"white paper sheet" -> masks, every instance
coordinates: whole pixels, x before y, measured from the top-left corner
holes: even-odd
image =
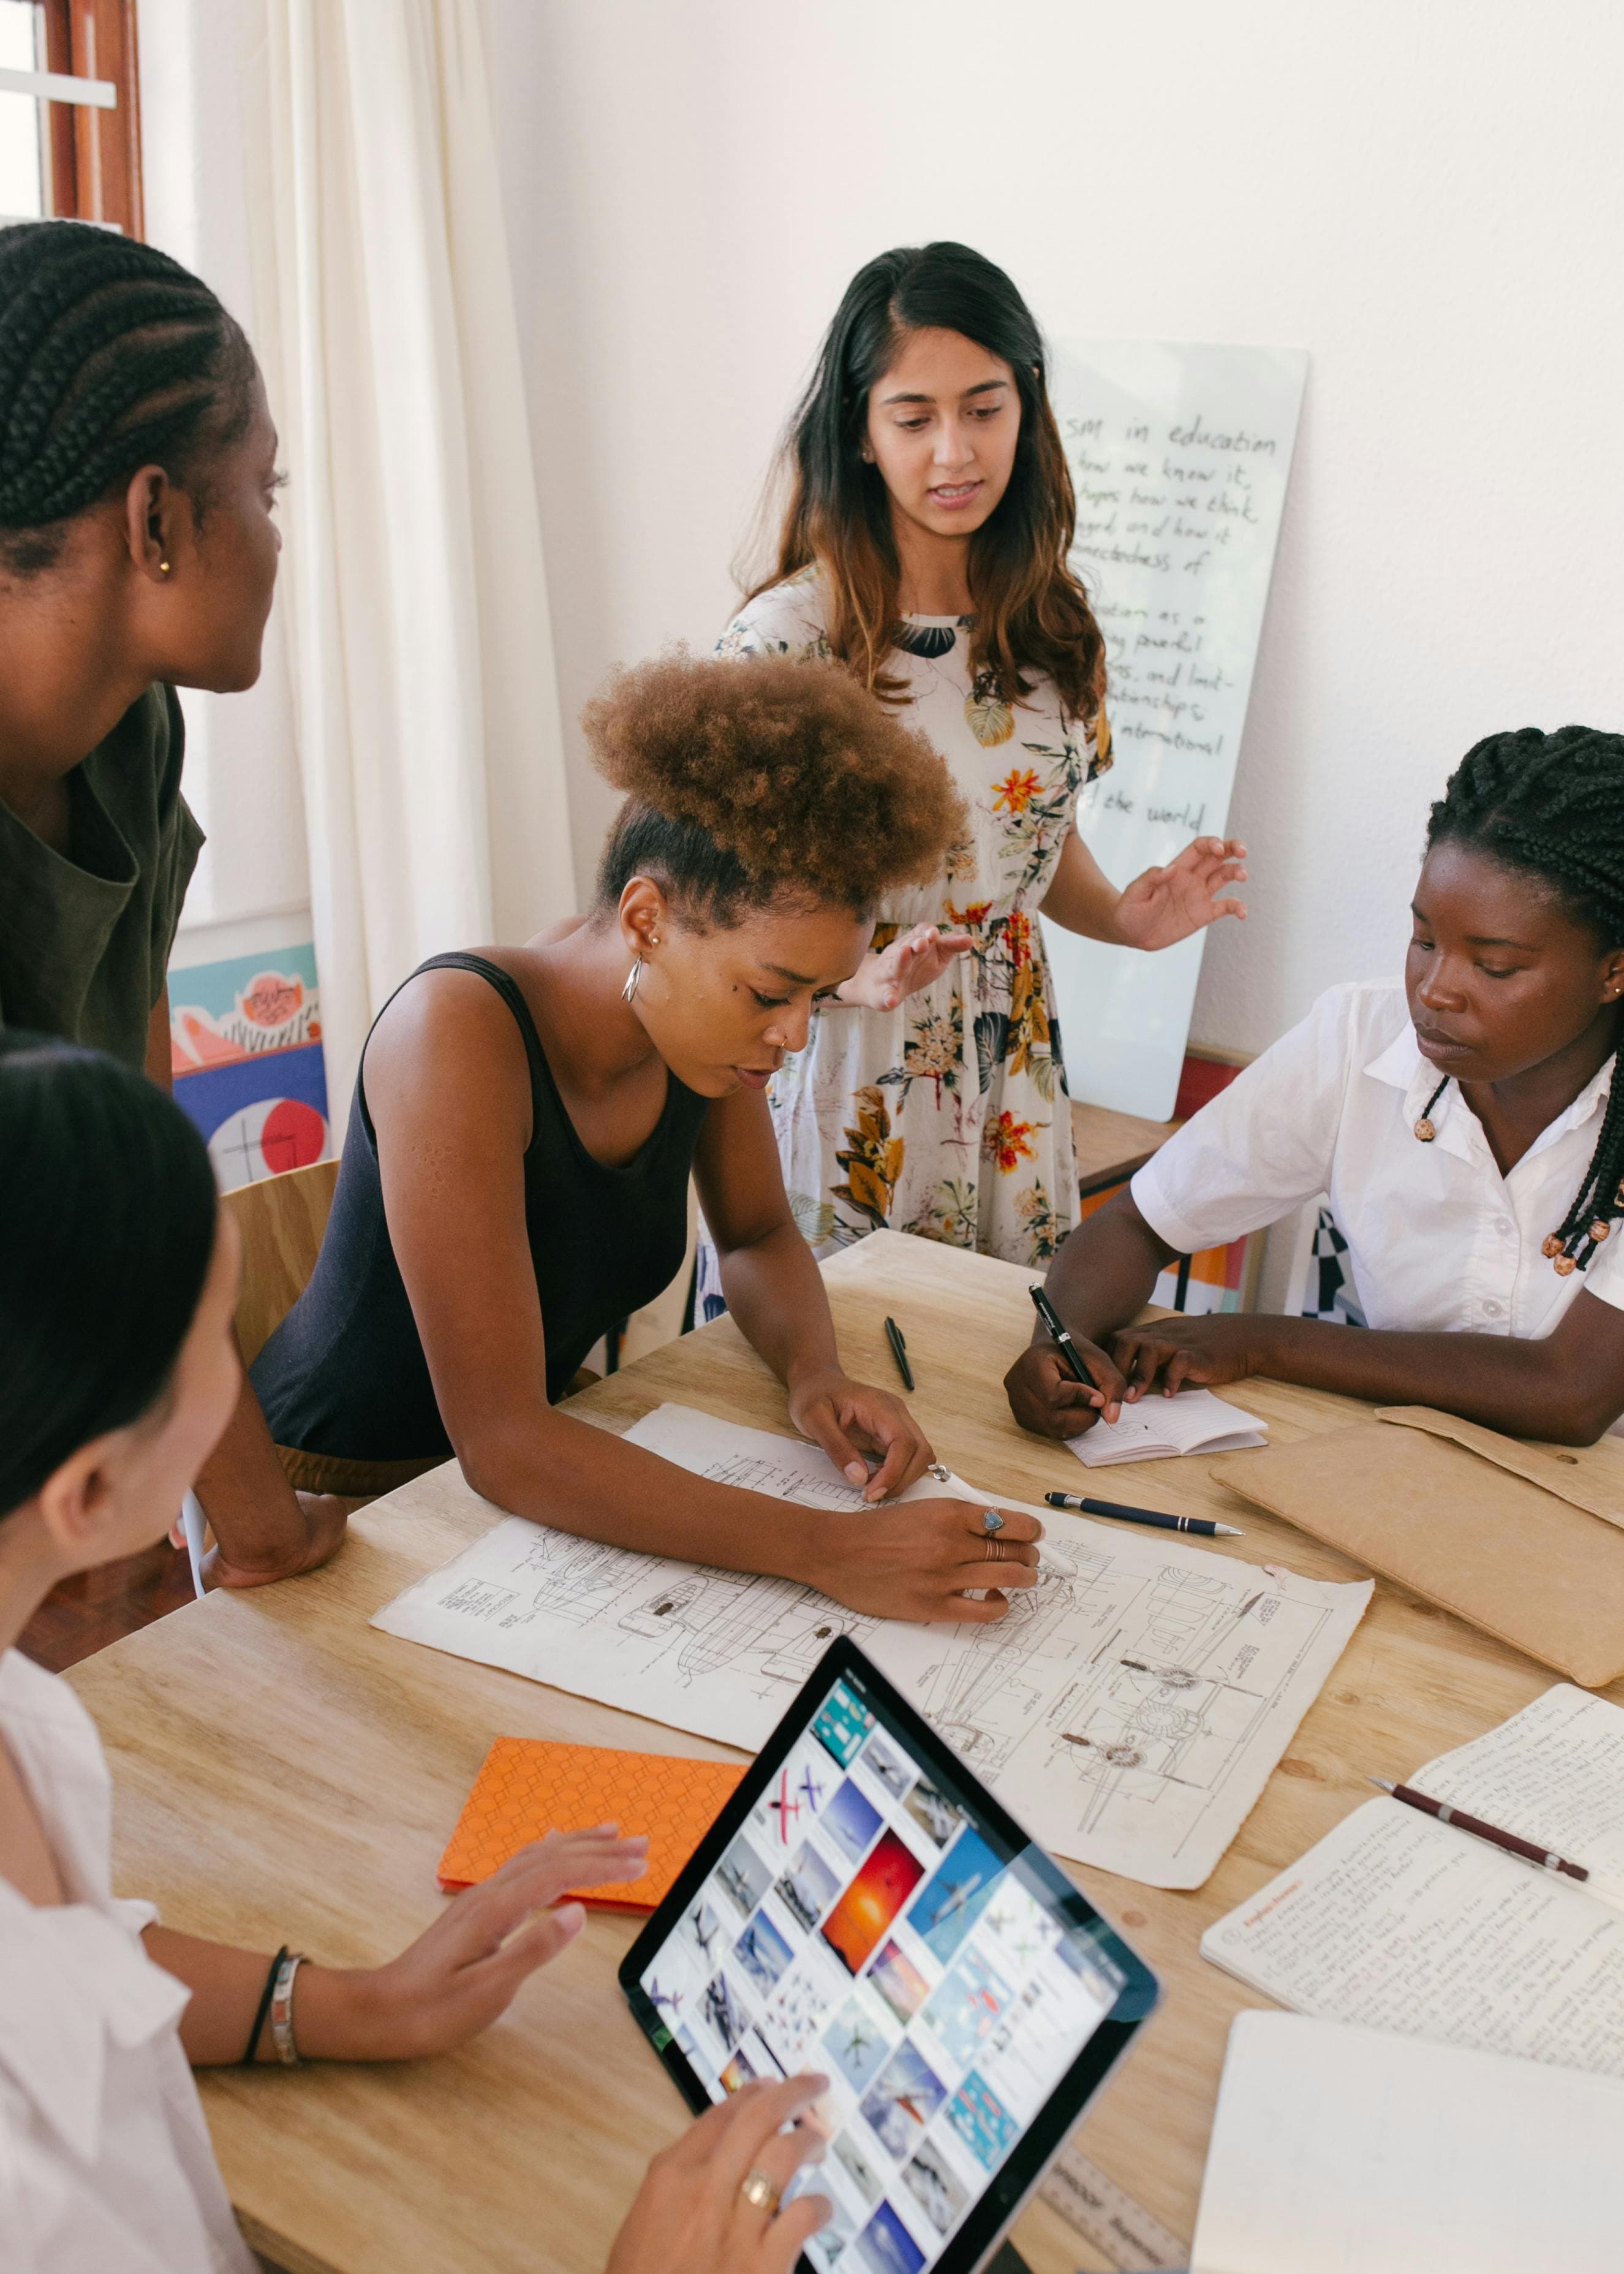
[[[1233,2023],[1191,2259],[1194,2274],[1522,2274],[1557,2268],[1564,2274],[1618,2274],[1624,2229],[1624,2085],[1521,2061],[1286,2015],[1244,2012]]]
[[[1499,1728],[1409,1774],[1403,1781],[1414,1788],[1543,1846],[1590,1870],[1594,1877],[1586,1892],[1618,1906],[1624,1899],[1624,1708],[1569,1683],[1555,1685]]]
[[[1181,1390],[1169,1398],[1156,1394],[1123,1410],[1115,1424],[1101,1421],[1068,1442],[1077,1457],[1090,1468],[1202,1451],[1209,1454],[1265,1446],[1267,1423],[1200,1388]]]
[[[1624,2078],[1624,1918],[1574,1884],[1387,1797],[1361,1806],[1297,1863],[1207,1931],[1201,1954],[1298,2013]]]
[[[510,1517],[380,1612],[372,1623],[385,1630],[750,1750],[760,1747],[833,1635],[849,1632],[1046,1846],[1151,1885],[1194,1888],[1211,1875],[1358,1622],[1372,1585],[1314,1582],[1035,1508],[1051,1551],[1038,1587],[1016,1594],[1009,1616],[994,1626],[914,1625],[861,1616],[794,1583],[636,1555]],[[818,1449],[665,1404],[627,1432],[627,1438],[698,1474],[813,1505],[854,1508],[861,1500]],[[467,1503],[470,1491],[451,1464],[390,1496],[400,1507]],[[926,1479],[913,1497],[971,1488]]]

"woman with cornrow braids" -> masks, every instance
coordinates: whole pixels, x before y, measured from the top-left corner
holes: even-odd
[[[203,836],[181,795],[184,734],[177,686],[235,692],[255,683],[278,565],[276,438],[253,353],[240,328],[207,285],[156,249],[76,222],[0,228],[0,1023],[97,1047],[168,1088],[170,1075],[166,964]],[[295,1497],[248,1393],[198,1489],[217,1536],[209,1571],[218,1584],[249,1585],[291,1575],[327,1559],[342,1537],[343,1510],[329,1501]]]
[[[1383,1402],[1425,1403],[1508,1434],[1590,1444],[1624,1415],[1624,1083],[1616,1074],[1624,1018],[1624,736],[1571,726],[1550,735],[1531,727],[1490,736],[1470,750],[1432,810],[1403,983],[1340,986],[1173,1138],[1119,1194],[1064,1243],[1049,1276],[1049,1293],[1077,1343],[1090,1383],[1071,1378],[1054,1344],[1040,1334],[1005,1377],[1015,1418],[1039,1434],[1068,1439],[1154,1391],[1226,1383],[1256,1374]],[[1302,1318],[1230,1314],[1130,1325],[1172,1258],[1240,1237],[1328,1190],[1370,1332]]]

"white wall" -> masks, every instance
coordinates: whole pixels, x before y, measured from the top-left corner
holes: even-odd
[[[1624,309],[1623,10],[1613,0],[492,0],[510,233],[526,350],[560,683],[580,772],[575,713],[606,666],[677,636],[708,644],[730,609],[728,569],[779,425],[845,282],[885,245],[957,236],[1009,267],[1050,333],[1294,343],[1312,351],[1308,398],[1231,823],[1253,847],[1252,919],[1211,944],[1195,1018],[1199,1040],[1259,1050],[1336,978],[1387,972],[1398,958],[1425,804],[1472,739],[1512,723],[1624,725]],[[577,871],[585,882],[613,801],[584,774],[575,790]]]

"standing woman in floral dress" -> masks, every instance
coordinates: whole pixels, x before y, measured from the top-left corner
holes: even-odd
[[[864,963],[815,1020],[808,1047],[777,1076],[771,1096],[787,1190],[804,1235],[823,1254],[879,1228],[900,1229],[1032,1267],[1049,1259],[1075,1219],[1075,1167],[1061,1051],[1036,913],[1090,938],[1152,951],[1244,908],[1224,892],[1244,878],[1242,845],[1205,837],[1120,891],[1102,874],[1075,825],[1079,792],[1110,764],[1102,637],[1068,556],[1074,532],[1074,493],[1045,382],[1045,350],[1034,320],[1007,275],[966,245],[944,242],[881,254],[847,288],[786,441],[790,492],[774,574],[751,595],[718,644],[723,656],[833,657],[928,735],[971,805],[971,832],[950,851],[943,877],[886,907]]]

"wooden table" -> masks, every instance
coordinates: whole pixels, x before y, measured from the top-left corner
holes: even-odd
[[[1073,1101],[1071,1110],[1079,1196],[1086,1198],[1126,1181],[1184,1125],[1177,1119],[1160,1122],[1109,1109]]]
[[[434,1864],[493,1736],[546,1736],[727,1758],[724,1747],[375,1632],[366,1618],[413,1579],[458,1553],[486,1519],[405,1517],[383,1501],[359,1516],[336,1563],[306,1580],[247,1594],[215,1594],[100,1653],[69,1677],[100,1723],[118,1788],[115,1864],[118,1889],[151,1897],[175,1927],[270,1950],[284,1940],[332,1963],[372,1963],[394,1954],[438,1914]],[[597,1913],[575,1946],[529,1984],[502,2022],[457,2056],[417,2066],[215,2073],[203,2092],[221,2163],[251,2241],[296,2274],[597,2274],[648,2157],[687,2120],[676,2096],[626,2011],[613,1977],[636,1922]],[[1077,2135],[1085,2151],[1178,2234],[1191,2235],[1227,2028],[1237,2009],[1262,2002],[1197,1956],[1200,1932],[1369,1796],[1366,1773],[1396,1776],[1515,1713],[1556,1678],[1533,1662],[1381,1581],[1365,1621],[1218,1871],[1199,1893],[1168,1893],[1079,1867],[1077,1879],[1162,1974],[1165,2003]],[[941,1457],[977,1485],[1028,1501],[1079,1480],[1072,1456],[1019,1432],[1009,1417],[1000,1376],[1029,1331],[1028,1272],[901,1236],[880,1234],[841,1255],[826,1270],[842,1351],[853,1374],[894,1383],[882,1321],[891,1312],[905,1329],[920,1389],[912,1402]],[[583,1395],[574,1410],[618,1430],[665,1398],[786,1432],[784,1396],[727,1320],[664,1349]],[[1280,1443],[1360,1419],[1357,1402],[1255,1381],[1245,1392]],[[1357,1576],[1348,1562],[1259,1511],[1247,1510],[1245,1540],[1213,1545],[1331,1580]],[[1046,2206],[1025,2214],[1013,2238],[1039,2274],[1106,2265]],[[1156,1467],[1156,1501],[1189,1512],[1236,1513],[1198,1457]]]

